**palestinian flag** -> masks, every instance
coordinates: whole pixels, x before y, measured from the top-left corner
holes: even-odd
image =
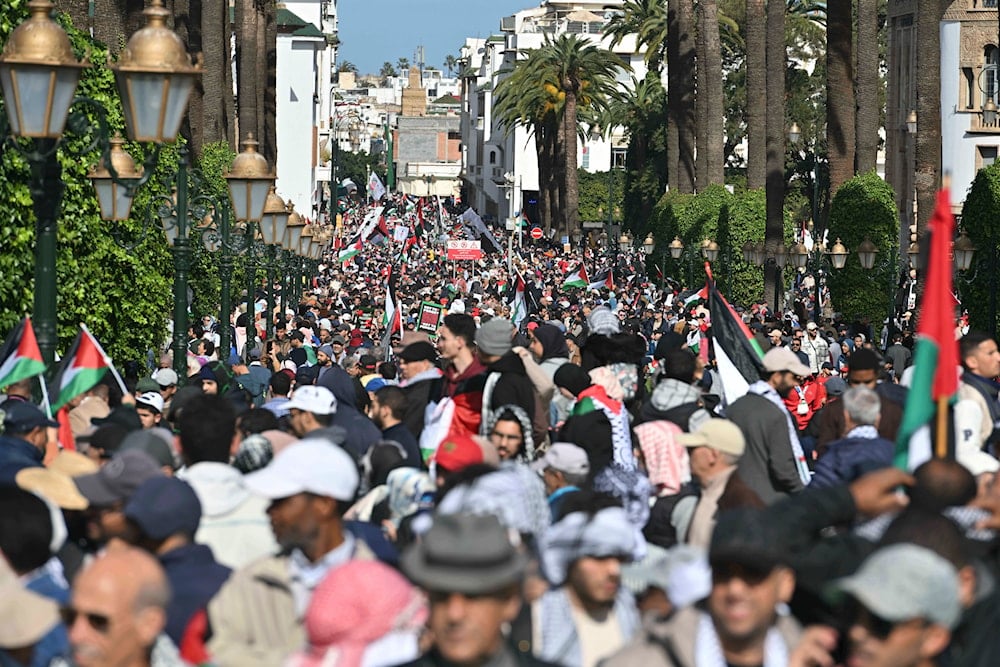
[[[711,323],[710,336],[720,377],[722,382],[722,394],[725,404],[730,404],[747,393],[749,385],[758,380],[762,369],[763,352],[747,326],[719,291],[709,272],[709,279],[706,285]]]
[[[586,288],[589,284],[583,265],[579,265],[577,269],[567,274],[562,285],[562,289],[571,288]]]
[[[30,318],[26,317],[11,331],[0,350],[0,388],[4,387],[24,379],[38,375],[44,372],[46,368],[37,341]]]
[[[685,308],[694,303],[700,300],[708,300],[709,297],[707,284],[706,286],[697,292],[693,293],[684,299],[683,304]]]
[[[609,269],[599,273],[588,285],[588,289],[594,290],[598,290],[604,287],[614,290],[613,271]]]
[[[101,380],[112,364],[101,346],[85,327],[82,327],[70,349],[62,359],[50,384],[50,393],[53,397],[52,410],[56,411],[75,397],[89,390]]]
[[[952,290],[951,242],[954,234],[955,221],[951,211],[949,190],[944,188],[938,191],[935,211],[927,226],[930,237],[926,281],[919,313],[918,335],[913,357],[913,375],[897,437],[894,465],[904,470],[912,470],[934,455],[943,459],[953,453],[952,441],[954,430],[950,422],[950,407],[958,388],[957,368],[959,361],[958,345],[954,332],[954,301]]]
[[[362,248],[362,240],[360,235],[356,240],[347,246],[338,253],[338,262],[343,263],[348,261],[360,252]]]
[[[385,327],[385,332],[382,343],[383,347],[386,351],[387,359],[391,348],[391,339],[393,334],[402,332],[401,309],[396,294],[395,275],[390,264],[387,279],[385,302],[385,310],[383,324]]]

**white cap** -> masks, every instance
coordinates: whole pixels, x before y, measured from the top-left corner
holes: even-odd
[[[285,409],[296,409],[319,415],[328,415],[336,413],[337,407],[337,401],[332,392],[327,388],[313,385],[304,385],[295,390],[291,398],[285,405]]]
[[[590,470],[589,460],[586,451],[577,445],[564,442],[556,442],[549,447],[544,456],[532,463],[531,467],[537,472],[541,473],[547,468],[552,468],[564,473],[584,475],[588,474]]]
[[[164,400],[161,394],[157,392],[145,392],[136,399],[136,407],[149,407],[159,413],[163,413],[164,404]]]
[[[291,444],[285,448],[264,468],[244,476],[245,485],[254,493],[273,500],[303,493],[310,493],[343,501],[353,501],[359,482],[359,477],[355,462],[341,447],[325,440],[308,438]]]
[[[178,383],[178,377],[175,371],[170,368],[162,368],[153,373],[152,377],[161,387],[175,385]]]

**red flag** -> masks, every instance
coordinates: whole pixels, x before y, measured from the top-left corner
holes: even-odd
[[[954,235],[955,221],[951,210],[949,189],[943,188],[938,191],[935,211],[929,223],[931,243],[925,286],[921,307],[918,335],[934,340],[939,350],[932,390],[932,399],[952,396],[957,391],[958,379],[955,370],[959,363],[958,347],[954,331],[954,299],[952,285],[951,243]]]

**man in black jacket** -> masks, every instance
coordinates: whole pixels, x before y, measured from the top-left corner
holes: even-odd
[[[545,436],[544,430],[537,429],[535,422],[536,408],[536,395],[534,386],[526,373],[523,361],[519,355],[512,351],[512,340],[515,330],[510,321],[498,318],[494,318],[482,325],[476,333],[476,341],[479,358],[487,368],[488,377],[484,391],[484,406],[493,412],[506,405],[516,405],[524,410],[535,427],[532,432],[536,442],[540,442]],[[495,373],[500,374],[495,380],[491,376]]]

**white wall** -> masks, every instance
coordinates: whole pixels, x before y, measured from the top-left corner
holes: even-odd
[[[276,185],[278,194],[287,201],[294,202],[297,213],[309,218],[315,218],[313,211],[313,192],[315,188],[313,157],[314,129],[317,125],[317,110],[313,100],[316,86],[318,62],[317,51],[325,47],[323,39],[294,37],[280,34],[277,41],[277,86],[276,103],[278,161],[277,168],[278,179]]]

